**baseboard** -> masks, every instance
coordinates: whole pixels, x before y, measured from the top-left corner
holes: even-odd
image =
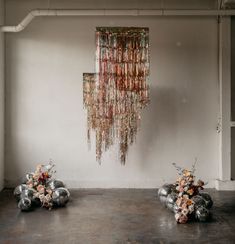
[[[218,190],[223,191],[221,190],[228,191],[235,191],[235,181],[230,181],[232,180],[228,181],[216,180],[215,183],[215,188]]]

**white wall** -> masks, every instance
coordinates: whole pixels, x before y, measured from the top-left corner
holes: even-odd
[[[190,168],[196,156],[198,160],[196,175],[209,182],[212,188],[214,179],[218,178],[218,136],[216,131],[217,119],[219,110],[218,65],[217,38],[217,20],[213,17],[179,17],[175,18],[135,17],[47,17],[35,19],[23,32],[6,34],[6,161],[5,177],[7,186],[15,185],[25,173],[34,169],[36,164],[52,158],[57,165],[57,176],[67,183],[69,187],[156,187],[165,182],[173,181],[177,178],[176,171],[170,164],[174,162]],[[95,153],[94,142],[91,151],[88,150],[86,138],[86,116],[82,102],[82,72],[94,72],[95,45],[94,34],[95,26],[146,26],[150,28],[151,61],[151,103],[142,115],[142,126],[137,138],[137,142],[130,149],[125,167],[118,163],[117,149],[105,153],[101,166],[95,160]],[[47,1],[6,0],[7,24],[15,24],[24,16],[28,9],[45,7]],[[66,2],[68,7],[75,5],[75,1],[57,1],[60,7]],[[130,7],[131,1],[121,1],[119,8]],[[118,8],[114,1],[109,1],[107,8]],[[82,8],[93,1],[80,1]],[[151,6],[150,1],[146,1],[146,9]],[[134,1],[139,4],[145,1]],[[94,4],[87,6],[95,8]]]
[[[0,30],[0,192],[3,188],[4,184],[4,36],[2,32]],[[2,0],[0,0],[0,26],[4,24],[4,1]]]

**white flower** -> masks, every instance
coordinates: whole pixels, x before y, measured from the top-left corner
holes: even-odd
[[[187,208],[183,208],[185,209],[182,209],[182,213],[183,215],[187,215],[188,213],[189,212]]]
[[[48,203],[51,199],[51,196],[52,195],[48,194],[45,196],[45,199]]]

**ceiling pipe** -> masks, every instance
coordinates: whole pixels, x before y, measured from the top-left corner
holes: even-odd
[[[235,10],[161,10],[155,9],[157,10],[151,9],[141,10],[137,9],[121,10],[111,10],[113,9],[105,10],[80,10],[46,9],[48,10],[41,9],[33,10],[27,14],[27,15],[18,25],[14,26],[2,26],[0,31],[7,32],[19,32],[23,30],[35,17],[42,16],[230,16],[235,15]]]

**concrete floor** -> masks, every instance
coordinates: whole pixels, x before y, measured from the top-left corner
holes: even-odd
[[[0,193],[0,243],[10,244],[25,243],[66,243],[90,244],[132,243],[134,244],[141,243],[220,243],[224,244],[229,243],[235,243],[235,192],[218,192],[212,189],[210,193],[214,199],[213,216],[210,222],[204,223],[192,222],[184,225],[180,225],[175,222],[173,214],[162,206],[156,196],[157,190],[103,190],[92,189],[88,190],[71,190],[71,200],[65,208],[50,210],[39,208],[32,212],[20,212],[12,195],[12,190],[5,190]]]

